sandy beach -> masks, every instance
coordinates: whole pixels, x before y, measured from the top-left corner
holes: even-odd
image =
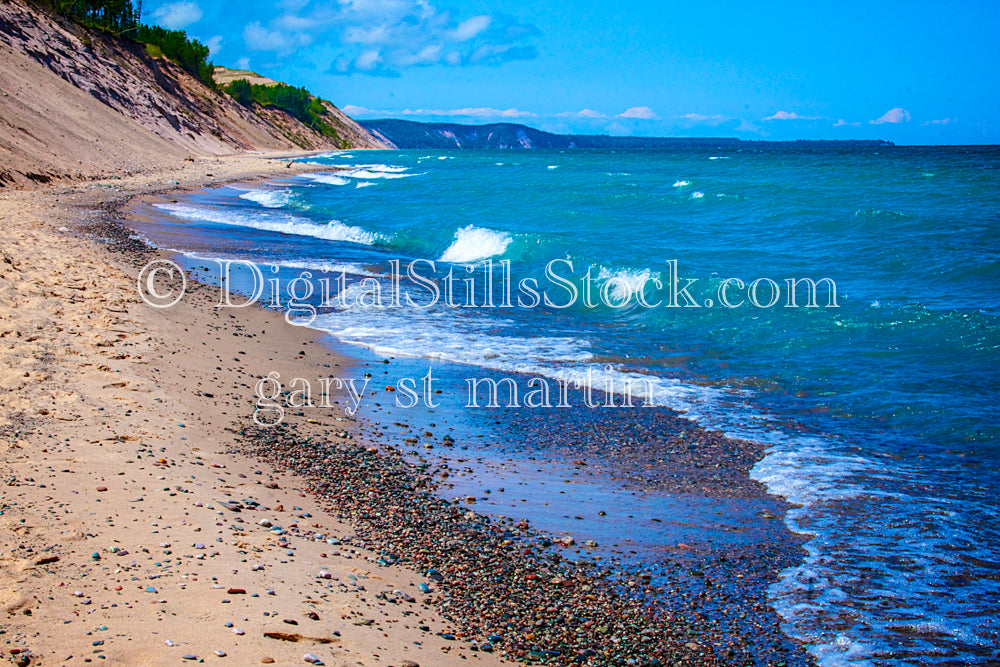
[[[163,254],[138,241],[122,223],[129,205],[215,184],[288,176],[317,166],[253,156],[184,161],[177,168],[84,185],[4,193],[0,208],[7,232],[1,267],[3,334],[3,523],[2,598],[6,615],[5,650],[19,664],[73,664],[102,660],[128,665],[227,660],[234,664],[438,665],[519,661],[564,664],[768,664],[800,653],[786,642],[762,598],[750,605],[797,543],[775,544],[774,553],[705,558],[680,549],[675,567],[741,572],[735,598],[724,575],[684,576],[673,596],[644,575],[620,588],[567,541],[565,551],[524,522],[477,515],[464,501],[448,502],[448,465],[413,467],[379,422],[356,422],[338,410],[288,414],[281,428],[257,428],[251,421],[256,380],[274,370],[284,377],[346,377],[363,373],[309,329],[288,325],[281,314],[258,307],[218,310],[216,289],[189,282],[184,300],[172,308],[156,309],[140,300],[135,280],[141,266]],[[709,496],[766,497],[745,475],[760,449],[731,441],[742,454],[712,479],[687,477],[690,461],[660,485],[687,494],[695,478]],[[700,457],[729,444],[668,414],[646,425],[673,442],[701,443]],[[545,417],[594,437],[620,438],[638,426],[576,415]],[[667,594],[676,604],[659,612],[644,601]],[[542,442],[538,421],[519,426],[525,438]]]
[[[155,310],[139,301],[133,278],[135,256],[90,240],[107,209],[131,195],[291,171],[286,163],[246,157],[189,161],[179,168],[130,178],[48,190],[5,192],[0,198],[0,214],[5,230],[0,276],[2,467],[3,556],[0,562],[0,593],[4,614],[3,651],[17,664],[174,664],[183,659],[249,664],[301,664],[307,659],[335,665],[498,663],[497,656],[464,650],[439,635],[455,631],[423,602],[416,571],[376,563],[374,553],[336,545],[354,529],[321,511],[297,479],[227,453],[233,436],[227,429],[246,409],[247,369],[268,367],[290,373],[321,360],[335,368],[346,361],[317,346],[311,331],[285,325],[280,315],[253,307],[226,314],[211,307],[211,297],[197,291],[175,309]]]

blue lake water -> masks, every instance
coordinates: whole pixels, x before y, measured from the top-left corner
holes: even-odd
[[[261,186],[223,187],[155,206],[158,222],[148,230],[153,242],[204,257],[238,257],[279,265],[283,281],[309,270],[314,282],[325,277],[341,301],[321,309],[312,325],[380,355],[421,357],[620,390],[626,382],[702,424],[770,446],[751,475],[798,506],[785,519],[791,530],[809,535],[804,562],[785,571],[768,592],[790,635],[806,643],[822,664],[988,664],[1000,658],[1000,436],[1000,148],[809,148],[790,146],[759,151],[569,152],[378,151],[332,154],[314,159],[332,169]],[[405,277],[412,261],[418,272],[443,291],[435,304],[431,289]],[[392,307],[394,261],[402,270],[399,293],[414,305]],[[793,306],[787,280],[821,281],[811,308],[807,283],[799,282]],[[455,305],[445,303],[445,277],[451,269]],[[525,284],[551,300],[536,307]],[[377,283],[385,308],[369,307]],[[590,304],[582,294],[590,271]]]

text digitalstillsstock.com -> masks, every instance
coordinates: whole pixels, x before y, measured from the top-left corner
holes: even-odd
[[[533,277],[512,281],[510,260],[485,260],[473,265],[447,265],[447,271],[439,276],[436,263],[430,260],[388,261],[391,271],[380,276],[351,274],[347,271],[317,270],[321,278],[306,269],[281,283],[281,266],[268,266],[269,278],[258,265],[247,260],[209,259],[218,266],[219,298],[215,308],[242,308],[256,303],[283,311],[288,324],[310,326],[321,310],[428,308],[547,309],[552,315],[578,306],[586,309],[667,308],[838,308],[836,283],[831,279],[785,278],[783,284],[768,277],[747,281],[737,278],[705,280],[713,285],[709,297],[696,296],[699,278],[679,278],[677,260],[666,261],[665,273],[644,271],[594,277],[590,266],[584,274],[576,273],[572,260],[556,259],[545,265],[543,283]],[[466,377],[465,408],[570,408],[573,402],[589,408],[657,407],[655,386],[649,378],[608,367],[590,367],[574,380],[521,377]],[[365,397],[377,393],[368,389],[370,374],[360,382],[355,378],[293,378],[285,384],[276,370],[259,376],[254,388],[254,422],[260,425],[277,425],[284,420],[287,410],[342,409],[349,416],[357,413]],[[188,286],[185,271],[173,261],[160,258],[144,266],[137,281],[141,298],[155,308],[168,308],[180,302]],[[430,367],[424,377],[403,377],[385,387],[399,408],[438,407],[437,389]],[[819,305],[820,287],[825,288],[826,304]],[[332,397],[338,393],[345,398],[343,405]],[[237,276],[242,286],[233,291]]]
[[[390,272],[382,276],[351,277],[346,269],[318,277],[306,269],[283,283],[279,276],[266,277],[260,266],[247,260],[211,259],[218,267],[219,300],[215,307],[240,308],[257,303],[285,310],[287,322],[305,327],[312,323],[319,309],[428,309],[440,306],[450,308],[521,309],[546,308],[557,312],[573,308],[624,310],[630,308],[763,308],[838,308],[836,283],[831,278],[784,278],[783,283],[767,277],[748,281],[738,278],[712,279],[708,296],[697,293],[701,278],[680,278],[677,259],[665,261],[666,276],[649,270],[601,277],[594,275],[591,267],[579,275],[570,259],[553,259],[545,265],[543,280],[527,277],[513,282],[510,260],[487,261],[461,266],[448,264],[447,272],[440,272],[433,260],[389,260]],[[173,306],[183,298],[186,288],[185,272],[177,263],[161,258],[148,263],[138,275],[139,294],[146,303],[159,309]],[[237,270],[249,284],[235,296],[231,290]],[[820,288],[825,288],[826,304],[819,305]],[[278,274],[281,265],[271,265],[268,272]]]

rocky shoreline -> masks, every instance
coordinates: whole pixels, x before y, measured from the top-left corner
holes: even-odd
[[[461,630],[446,637],[474,651],[497,651],[516,661],[568,665],[724,665],[811,664],[802,650],[781,636],[763,599],[755,608],[741,603],[744,598],[724,586],[712,567],[737,568],[788,559],[787,545],[776,545],[774,552],[724,558],[696,551],[665,562],[664,573],[674,586],[647,572],[615,570],[593,560],[570,540],[534,530],[528,522],[485,516],[461,501],[444,500],[437,493],[441,480],[428,465],[408,463],[398,448],[388,444],[376,448],[356,441],[349,432],[318,431],[311,425],[284,424],[274,427],[240,426],[236,453],[248,455],[303,478],[331,514],[353,526],[356,532],[347,543],[375,552],[381,564],[405,564],[424,578],[425,599]]]

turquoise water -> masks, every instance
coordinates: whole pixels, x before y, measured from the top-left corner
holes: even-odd
[[[331,165],[331,172],[245,188],[222,188],[159,206],[163,224],[149,231],[154,242],[207,256],[243,257],[281,264],[284,278],[308,269],[315,278],[345,276],[344,304],[322,310],[313,325],[380,354],[415,356],[602,385],[648,379],[658,403],[682,410],[702,424],[771,445],[752,475],[799,506],[785,519],[792,530],[812,535],[802,566],[785,571],[769,593],[790,634],[806,643],[823,664],[987,664],[1000,657],[1000,541],[998,488],[1000,453],[1000,319],[1000,148],[806,149],[791,147],[760,152],[467,152],[385,151],[330,154],[315,161]],[[379,283],[388,304],[393,260],[434,260],[417,266],[438,283],[454,268],[456,302],[475,298],[478,307],[368,308],[354,301],[365,293],[364,277]],[[632,298],[623,308],[577,301],[570,307],[483,308],[487,259],[492,260],[494,304],[502,302],[506,274],[516,303],[520,279],[531,279],[560,307],[569,293],[546,278],[547,263],[579,287],[589,268],[596,293],[604,286],[611,302]],[[671,259],[697,305],[672,308],[637,305],[637,288],[650,304],[667,298]],[[801,285],[791,308],[786,279],[831,279],[837,306],[824,282],[811,309]],[[726,307],[719,300],[722,285],[731,304],[750,297],[744,286],[759,278],[758,304],[770,302],[769,278],[781,289],[775,305]],[[403,277],[400,290],[425,307],[431,292]],[[191,242],[191,223],[199,229],[199,243]]]

